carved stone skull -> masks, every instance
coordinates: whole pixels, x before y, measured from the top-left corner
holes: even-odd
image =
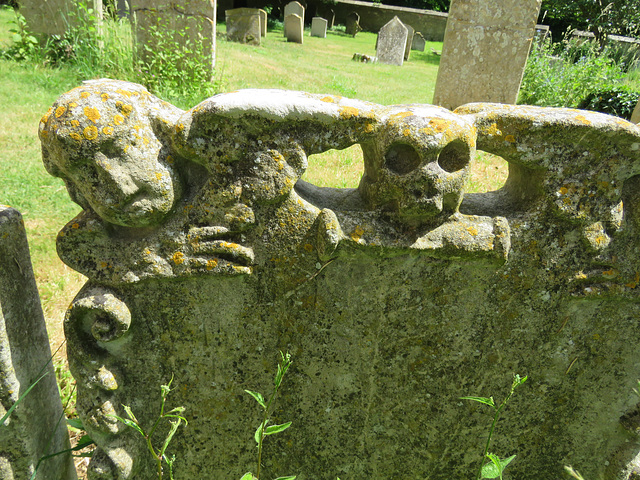
[[[392,106],[382,118],[382,124],[372,141],[362,144],[365,171],[359,186],[360,194],[371,209],[381,209],[394,219],[410,228],[439,223],[457,211],[463,197],[463,189],[470,161],[475,152],[476,130],[471,122],[440,107],[420,105],[403,106]]]

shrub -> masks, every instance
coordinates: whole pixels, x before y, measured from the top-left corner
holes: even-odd
[[[595,91],[589,94],[578,106],[579,109],[585,109],[617,116],[629,121],[640,96],[640,91],[635,90],[626,85],[614,85],[600,91]]]

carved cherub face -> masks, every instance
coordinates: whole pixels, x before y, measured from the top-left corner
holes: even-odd
[[[360,193],[370,208],[381,208],[407,227],[418,227],[447,217],[456,212],[462,200],[464,183],[470,160],[475,150],[476,130],[470,122],[442,108],[425,106],[395,106],[383,119],[383,124],[375,138],[370,142],[362,145],[365,167],[365,171],[359,187]]]
[[[124,82],[98,81],[75,89],[62,96],[42,119],[40,127],[44,163],[49,172],[64,179],[71,198],[85,209],[90,208],[106,221],[113,224],[130,227],[144,227],[156,224],[170,211],[180,194],[180,184],[171,165],[172,159],[158,137],[158,128],[154,128],[152,115],[157,117],[161,103],[141,86]]]

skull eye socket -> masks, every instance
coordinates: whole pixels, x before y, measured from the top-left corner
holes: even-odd
[[[421,160],[416,150],[410,145],[399,143],[393,143],[388,149],[385,155],[385,166],[394,173],[401,175],[407,174],[415,170],[420,164]]]
[[[470,155],[470,151],[468,145],[461,141],[453,141],[446,146],[441,152],[438,158],[438,165],[444,170],[449,173],[453,173],[466,167],[469,161]]]

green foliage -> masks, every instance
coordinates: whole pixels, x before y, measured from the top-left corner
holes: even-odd
[[[274,380],[274,390],[267,401],[261,393],[248,390],[244,391],[253,397],[263,410],[263,418],[254,435],[254,438],[257,444],[258,450],[257,470],[255,476],[249,472],[242,476],[241,480],[259,480],[260,476],[263,441],[266,436],[275,434],[283,431],[290,427],[292,422],[276,425],[268,425],[270,415],[272,406],[285,375],[292,362],[290,353],[286,353],[280,352],[280,359]],[[276,480],[295,480],[296,476],[278,477]]]
[[[13,23],[13,27],[8,30],[12,35],[11,39],[13,43],[7,49],[0,52],[0,57],[17,61],[25,61],[37,59],[40,54],[40,48],[38,40],[31,33],[28,29],[25,18],[16,9]]]
[[[522,377],[515,373],[509,393],[498,407],[495,403],[493,397],[478,397],[472,396],[460,397],[460,399],[474,401],[491,407],[494,411],[494,415],[482,457],[482,460],[476,478],[477,480],[486,479],[503,478],[502,474],[504,470],[515,457],[516,454],[504,459],[500,459],[497,455],[489,452],[490,442],[497,422],[501,413],[517,388],[526,382],[527,376]],[[489,462],[485,464],[485,458],[489,459]]]
[[[168,466],[169,479],[173,480],[173,465],[175,461],[175,455],[169,457],[166,452],[168,447],[179,427],[184,422],[185,426],[189,423],[182,415],[186,407],[176,407],[165,413],[165,407],[166,399],[171,390],[170,387],[173,380],[173,376],[167,385],[161,385],[161,406],[159,415],[150,429],[146,431],[129,406],[123,405],[128,418],[124,418],[119,416],[114,415],[115,418],[140,434],[145,441],[148,449],[156,465],[157,479],[162,480],[164,475],[163,462]],[[170,425],[169,430],[164,439],[158,445],[153,437],[161,423],[165,423],[164,420],[168,420]]]
[[[578,106],[579,109],[585,109],[617,116],[629,121],[640,96],[640,91],[635,90],[626,85],[614,85],[600,91],[591,92]]]
[[[555,107],[569,107],[576,108],[591,92],[603,90],[612,85],[621,82],[624,76],[624,72],[606,53],[600,54],[591,46],[585,46],[568,41],[555,44],[546,41],[534,43],[525,70],[518,100],[518,104],[524,104]]]

